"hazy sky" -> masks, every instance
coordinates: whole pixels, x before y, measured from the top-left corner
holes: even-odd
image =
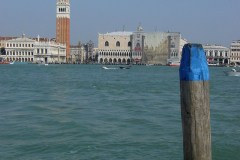
[[[103,33],[115,31],[122,31],[124,27],[126,31],[135,31],[137,26],[141,23],[143,28],[147,32],[161,31],[166,32],[166,31],[181,32],[182,36],[191,42],[215,44],[220,44],[228,47],[232,40],[240,39],[240,0],[71,0],[71,43],[76,45],[78,41],[86,42],[90,40],[94,41],[94,42],[97,47],[97,41],[98,33]],[[0,0],[0,21],[0,36],[20,36],[23,32],[29,37],[35,37],[38,35],[50,38],[55,37],[56,13],[56,0]]]

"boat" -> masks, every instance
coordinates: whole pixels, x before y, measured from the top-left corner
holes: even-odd
[[[48,66],[50,64],[46,63],[38,63],[38,66]]]
[[[11,65],[15,63],[15,61],[13,61],[8,64],[12,64]]]
[[[9,62],[4,59],[5,58],[0,57],[0,64],[9,64]]]
[[[171,66],[175,66],[173,67],[177,66],[176,67],[180,66],[180,62],[178,61],[171,61],[166,65]]]
[[[101,68],[107,70],[118,69],[116,68],[111,68],[104,66]]]
[[[9,62],[5,61],[0,61],[0,64],[11,64]]]
[[[130,66],[121,66],[118,68],[123,69],[130,69],[132,67]]]
[[[219,64],[213,63],[208,63],[208,66],[211,67],[217,66]]]
[[[153,66],[155,64],[146,64],[146,66]]]
[[[226,75],[229,76],[240,76],[240,71],[235,70],[237,69],[233,69],[230,71],[225,72]]]

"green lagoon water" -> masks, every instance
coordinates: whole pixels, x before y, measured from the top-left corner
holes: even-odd
[[[134,66],[128,70],[103,70],[100,65],[51,65],[47,66],[29,65],[0,65],[0,160],[7,160],[130,160],[182,160],[183,156],[179,84],[178,68],[158,66]],[[213,160],[235,160],[240,159],[240,77],[226,77],[223,72],[231,68],[210,68],[210,85],[212,141],[212,150]]]

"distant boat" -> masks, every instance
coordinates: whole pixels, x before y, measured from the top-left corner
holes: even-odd
[[[229,76],[240,76],[240,71],[235,70],[237,69],[233,69],[230,71],[225,72],[226,75]]]
[[[177,66],[176,67],[179,66],[180,66],[180,62],[178,61],[172,61],[167,64],[169,66],[175,66],[173,67]]]
[[[1,61],[0,64],[11,64],[9,62],[5,61]]]
[[[14,64],[16,62],[14,61],[13,61],[8,64]]]
[[[38,63],[39,66],[48,66],[50,64],[46,63]]]
[[[217,66],[219,64],[213,63],[208,63],[209,68],[210,67],[213,66]]]
[[[130,69],[132,67],[130,66],[125,66],[127,67],[123,66],[118,67],[121,69]]]
[[[146,64],[146,66],[153,66],[155,64]]]
[[[107,70],[118,69],[116,68],[111,68],[104,66],[101,68]]]

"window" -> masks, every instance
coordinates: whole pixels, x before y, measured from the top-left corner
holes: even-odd
[[[128,42],[128,47],[131,47],[132,45],[132,43],[130,42]]]
[[[105,43],[106,48],[107,47],[109,46],[109,42],[107,40]]]
[[[137,43],[136,46],[136,48],[140,48],[140,43]]]
[[[173,41],[171,44],[171,48],[175,48],[175,43]]]
[[[120,42],[118,40],[116,43],[116,47],[120,47]]]
[[[223,54],[222,53],[221,51],[220,54],[221,58]]]
[[[210,51],[210,55],[212,58],[213,54],[212,51]]]

